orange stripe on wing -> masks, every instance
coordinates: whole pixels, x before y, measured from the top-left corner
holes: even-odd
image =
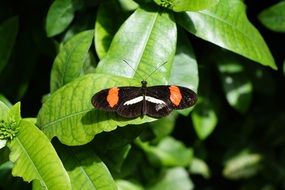
[[[182,99],[182,95],[180,91],[179,87],[175,86],[171,86],[169,87],[170,93],[170,99],[172,103],[176,106],[180,106],[179,105]]]
[[[107,97],[107,101],[110,107],[112,108],[118,103],[119,99],[119,88],[115,87],[112,87],[114,88],[109,89]]]

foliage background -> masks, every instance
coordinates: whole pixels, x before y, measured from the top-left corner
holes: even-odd
[[[269,64],[265,55],[252,61],[240,55],[249,55],[256,50],[244,48],[236,54],[220,47],[218,43],[186,31],[178,29],[179,34],[184,34],[182,46],[192,45],[199,72],[199,103],[188,116],[174,114],[165,119],[151,123],[147,123],[151,119],[113,122],[114,116],[100,113],[97,119],[107,119],[110,132],[95,131],[96,138],[87,145],[72,147],[64,146],[55,138],[50,145],[49,141],[53,134],[41,127],[48,119],[49,110],[38,111],[42,108],[42,103],[49,99],[48,93],[54,92],[69,81],[68,76],[64,82],[51,84],[53,79],[57,79],[56,57],[61,51],[62,60],[66,60],[63,50],[68,48],[67,42],[72,47],[78,47],[79,56],[74,58],[73,63],[85,59],[86,66],[79,75],[91,73],[103,54],[91,44],[90,33],[96,21],[99,7],[104,1],[72,1],[76,8],[74,18],[64,14],[65,22],[73,21],[58,33],[48,30],[47,14],[53,2],[28,0],[22,1],[11,1],[5,0],[0,3],[0,30],[1,36],[0,45],[0,87],[1,99],[9,108],[11,104],[21,101],[21,113],[20,126],[25,126],[26,132],[33,134],[32,138],[39,137],[48,148],[42,152],[48,151],[62,174],[57,180],[67,184],[71,183],[75,189],[82,188],[87,182],[80,178],[77,182],[72,181],[79,178],[78,169],[85,170],[96,189],[104,189],[99,183],[109,184],[105,189],[115,189],[115,183],[122,189],[182,189],[250,189],[261,189],[266,190],[285,189],[285,148],[284,78],[285,6],[277,12],[275,20],[267,20],[274,12],[260,14],[265,10],[281,1],[261,1],[255,0],[245,1],[247,17],[264,39],[275,61]],[[1,189],[40,189],[38,182],[28,183],[23,181],[37,180],[47,182],[43,177],[46,172],[51,173],[49,169],[35,176],[23,169],[23,165],[28,166],[27,162],[16,165],[12,164],[22,155],[14,139],[7,147],[1,149],[0,184]],[[139,84],[139,75],[132,81],[121,78],[108,77],[108,65],[102,61],[96,71],[102,74],[89,79],[94,81],[94,88],[98,89],[118,84]],[[109,33],[114,34],[133,11],[121,13],[110,5],[118,26],[111,25]],[[87,141],[73,141],[73,137],[62,137],[61,141],[69,145],[84,145]],[[158,71],[149,82],[157,80],[164,83],[170,79]],[[43,154],[39,154],[31,160],[33,164],[45,165]],[[8,114],[7,108],[1,105],[7,114],[19,116],[19,106],[16,104]],[[32,142],[21,130],[15,139]],[[36,128],[33,121],[26,121],[27,118],[38,116],[37,125],[45,134]],[[183,79],[189,81],[192,88],[197,88],[196,77]],[[67,41],[83,30],[87,32],[73,42]],[[237,35],[229,33],[231,43],[236,40],[233,46],[238,46]],[[4,30],[3,23],[8,20],[11,24],[8,32]],[[150,66],[145,63],[140,63],[139,73]],[[117,125],[136,124],[144,123],[138,126],[131,125],[114,130]],[[157,57],[152,61],[159,66],[161,58]],[[59,101],[60,106],[72,107],[67,100],[64,105]],[[241,22],[240,28],[246,27],[246,22]],[[89,57],[83,51],[90,48]],[[249,40],[256,37],[249,32]],[[202,30],[207,36],[208,28]],[[13,152],[8,159],[9,149]],[[22,177],[12,177],[11,172],[13,168],[13,175]],[[64,25],[60,22],[56,29]],[[114,61],[112,55],[108,62]],[[90,104],[87,96],[84,100]],[[33,147],[30,154],[37,149]],[[102,18],[109,20],[108,15]],[[92,140],[93,134],[87,139]],[[257,46],[263,47],[257,41]],[[233,82],[228,86],[228,80]],[[170,65],[166,70],[171,71]],[[145,1],[136,1],[141,4]],[[107,80],[102,82],[102,77]],[[276,63],[277,69],[273,69]],[[2,113],[1,119],[5,118]],[[103,176],[103,180],[98,180]]]

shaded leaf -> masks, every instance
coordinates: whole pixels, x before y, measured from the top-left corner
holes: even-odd
[[[192,190],[194,187],[194,185],[188,176],[188,174],[184,168],[177,167],[175,168],[168,169],[158,182],[152,185],[145,188],[147,190],[188,190]]]
[[[18,176],[29,182],[36,179],[40,181],[41,185],[46,189],[54,189],[58,190],[63,189],[71,189],[71,187],[68,175],[63,166],[53,147],[49,141],[46,137],[36,126],[29,122],[21,119],[19,126],[19,132],[16,138],[15,138],[7,144],[11,151],[10,160],[15,163],[12,172],[13,176]]]
[[[210,100],[204,98],[200,98],[200,101],[196,104],[195,108],[192,113],[192,119],[195,131],[199,138],[202,139],[202,140],[206,138],[212,133],[216,126],[218,121],[218,119],[212,104]]]
[[[176,122],[177,116],[179,115],[175,114],[172,114],[168,116],[160,119],[156,121],[150,123],[149,125],[151,126],[150,128],[154,134],[156,138],[155,141],[158,141],[164,138],[165,137],[169,136],[174,129]]]
[[[59,53],[55,59],[51,73],[51,80],[50,84],[51,92],[53,92],[64,85],[78,77],[84,74],[84,65],[85,61],[88,56],[88,52],[92,42],[93,34],[93,30],[89,30],[80,33],[71,38],[65,45],[61,48]]]
[[[226,178],[231,179],[235,179],[248,178],[254,176],[260,169],[260,161],[262,160],[262,156],[259,154],[255,153],[251,153],[247,151],[243,151],[238,154],[227,160],[227,161],[223,170],[223,174]]]
[[[189,148],[187,148],[180,142],[171,137],[167,137],[163,139],[162,139],[157,146],[152,146],[147,143],[144,143],[140,142],[139,144],[146,153],[148,158],[150,162],[157,166],[187,166],[191,162],[193,155],[193,150]]]
[[[112,170],[119,173],[121,169],[122,165],[124,162],[131,148],[131,144],[130,146],[129,144],[118,148],[112,149],[102,153],[98,153],[98,154],[100,157],[108,167],[112,172]]]
[[[190,0],[171,0],[167,1],[163,0],[154,0],[154,2],[163,7],[165,7],[177,12],[188,11],[197,11],[201,10],[206,9],[215,5],[220,1],[218,0],[194,0],[196,1]]]
[[[278,32],[285,32],[285,1],[282,1],[262,11],[258,16],[259,19],[262,23],[265,26],[269,29]]]
[[[241,64],[234,61],[230,61],[226,60],[224,64],[221,62],[218,66],[218,68],[220,72],[220,76],[225,94],[228,102],[233,108],[242,113],[245,113],[248,109],[250,105],[252,96],[252,92],[253,88],[251,82],[244,71],[244,67]]]
[[[97,72],[102,73],[107,73],[131,78],[134,77],[140,81],[142,78],[147,79],[148,74],[153,71],[163,63],[168,62],[150,77],[152,78],[147,80],[151,83],[163,84],[167,83],[169,77],[171,65],[172,63],[175,51],[177,30],[171,14],[162,12],[158,12],[157,8],[147,8],[143,9],[139,8],[126,20],[114,37],[111,44],[108,52],[105,56],[99,63],[97,68]],[[129,67],[124,61],[125,59],[134,70]]]
[[[17,37],[19,20],[17,16],[16,16],[6,20],[0,24],[0,37],[1,35],[0,42],[0,74],[6,65],[12,52],[16,38]]]
[[[51,37],[61,33],[62,32],[67,28],[72,21],[74,17],[74,9],[72,0],[55,0],[50,7],[46,18],[46,25],[45,27],[47,34],[48,37]]]
[[[196,36],[203,39],[229,50],[248,58],[261,64],[267,66],[269,66],[274,69],[277,69],[273,58],[264,40],[258,31],[248,20],[245,13],[245,7],[242,1],[236,0],[226,1],[228,0],[220,0],[217,5],[209,9],[197,12],[190,12],[182,13],[178,16],[178,20],[181,25],[187,30]]]
[[[87,148],[86,146],[76,147],[67,147],[60,145],[61,146],[56,146],[63,163],[70,177],[71,184],[73,189],[90,190],[90,189],[103,190],[116,190],[117,188],[109,172],[107,167],[105,165],[92,150]]]
[[[105,112],[94,109],[91,103],[91,97],[97,92],[103,89],[114,86],[127,86],[133,84],[133,80],[120,77],[111,76],[104,74],[88,74],[79,78],[64,86],[51,95],[44,103],[38,114],[37,124],[50,139],[56,135],[62,143],[69,145],[80,145],[85,144],[91,141],[95,135],[104,131],[111,131],[117,128],[117,126],[124,126],[128,124],[139,124],[155,120],[148,117],[132,119],[125,119],[112,112]]]
[[[11,103],[4,95],[0,94],[0,102],[3,102],[6,106],[11,107],[12,107],[12,104]]]
[[[121,9],[118,1],[108,1],[101,4],[98,9],[95,25],[95,30],[94,39],[96,51],[99,58],[102,59],[106,54],[108,50],[114,35],[119,27],[123,21],[123,16],[124,12]]]

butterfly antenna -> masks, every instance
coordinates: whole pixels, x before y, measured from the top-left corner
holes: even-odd
[[[126,60],[122,60],[137,74],[140,78],[144,79],[143,78],[137,71],[136,73],[136,71]]]
[[[147,76],[145,80],[146,80],[154,73],[161,67],[167,63],[167,61],[165,62],[160,65],[153,71]]]

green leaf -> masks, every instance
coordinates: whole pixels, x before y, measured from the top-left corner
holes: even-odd
[[[174,59],[171,70],[170,80],[169,84],[174,84],[184,86],[189,88],[196,92],[197,92],[199,80],[198,69],[197,62],[191,45],[184,31],[180,30],[178,36],[177,47]],[[188,115],[193,108],[188,108],[190,109],[179,110],[178,112],[186,116]]]
[[[16,38],[18,30],[19,18],[16,16],[6,20],[0,24],[0,37],[1,35],[0,42],[0,74],[8,62],[10,56],[12,52],[13,48]]]
[[[189,170],[191,174],[199,174],[203,176],[203,177],[208,179],[210,176],[210,171],[208,166],[207,163],[202,160],[198,158],[193,158],[192,162],[190,166]]]
[[[194,189],[194,186],[188,175],[188,174],[185,169],[180,167],[176,167],[176,168],[167,169],[163,176],[161,176],[160,180],[156,183],[144,189],[149,190],[190,190]]]
[[[117,128],[117,126],[124,126],[128,124],[139,124],[156,120],[148,117],[132,119],[125,119],[112,112],[105,112],[94,109],[91,103],[91,97],[97,92],[103,89],[114,86],[124,86],[132,85],[135,83],[130,79],[100,74],[88,74],[73,81],[64,86],[51,95],[44,103],[39,112],[37,124],[50,139],[56,135],[62,143],[69,145],[80,145],[85,144],[91,141],[95,135],[104,131],[111,131]]]
[[[114,149],[109,150],[104,152],[105,153],[98,153],[98,154],[100,157],[108,167],[111,171],[120,172],[122,165],[124,162],[131,148],[131,145],[128,144],[128,145]]]
[[[215,5],[220,1],[218,0],[154,0],[154,2],[163,7],[165,7],[171,9],[176,12],[189,11],[197,11],[206,9]]]
[[[46,189],[53,189],[57,190],[64,189],[71,189],[71,187],[68,175],[63,166],[56,152],[51,144],[44,134],[33,124],[25,120],[21,120],[19,127],[19,132],[16,138],[15,138],[7,144],[11,151],[10,160],[15,163],[12,172],[13,176],[18,176],[29,182],[36,179],[40,181],[41,185]]]
[[[187,30],[196,36],[203,39],[229,50],[248,58],[261,64],[267,66],[269,66],[274,69],[277,69],[273,58],[264,40],[261,35],[258,31],[248,20],[246,16],[245,7],[243,3],[239,0],[233,0],[229,1],[225,0],[220,0],[217,5],[209,9],[197,12],[190,12],[182,13],[178,16],[178,20],[181,25]]]
[[[108,52],[105,56],[99,63],[97,68],[97,72],[102,73],[107,73],[130,78],[134,77],[136,79],[142,80],[142,78],[146,79],[149,74],[165,62],[168,62],[150,77],[152,78],[148,79],[151,83],[163,84],[167,83],[170,73],[171,66],[175,52],[177,31],[175,23],[170,13],[160,12],[159,13],[158,8],[147,8],[143,9],[139,8],[126,20],[114,37],[111,44]],[[129,67],[124,61],[125,59],[134,70]]]
[[[252,84],[247,75],[244,71],[244,67],[239,63],[235,61],[227,60],[224,62],[220,62],[218,66],[223,87],[228,102],[233,108],[242,113],[245,113],[248,109],[250,105],[252,97],[252,91],[253,89]]]
[[[4,103],[6,106],[11,107],[12,107],[12,104],[11,103],[4,95],[0,94],[0,102]],[[1,109],[1,108],[0,107],[0,109]]]
[[[106,55],[114,35],[119,27],[123,21],[123,12],[121,9],[118,1],[108,1],[103,3],[99,6],[95,24],[95,32],[94,39],[96,51],[99,58],[101,59]]]
[[[260,168],[260,163],[262,159],[262,155],[255,153],[251,153],[248,151],[243,151],[238,154],[227,160],[226,164],[223,170],[223,174],[226,178],[231,179],[235,179],[248,178],[253,176],[259,172]]]
[[[89,30],[80,33],[71,38],[65,45],[61,48],[59,53],[55,59],[51,73],[51,80],[50,84],[51,92],[53,92],[64,85],[78,77],[84,74],[84,64],[86,59],[89,55],[88,54],[92,41],[93,35],[93,30]]]
[[[285,32],[285,1],[282,1],[262,11],[258,16],[259,19],[262,23],[265,26],[269,29],[278,32]]]
[[[122,180],[116,180],[116,183],[118,187],[118,190],[144,190],[144,189],[141,185],[134,183],[130,181]]]
[[[212,133],[216,126],[218,121],[218,119],[212,104],[210,100],[204,98],[200,98],[200,101],[196,104],[195,108],[192,113],[192,119],[195,131],[199,138],[200,139],[204,140],[205,139]]]
[[[58,151],[64,165],[68,172],[72,186],[72,189],[88,190],[92,189],[97,190],[117,190],[116,185],[111,175],[108,170],[108,169],[105,165],[92,150],[87,148],[86,146],[76,147],[56,146],[59,151]]]
[[[46,28],[47,36],[50,37],[54,36],[61,33],[62,32],[67,28],[72,21],[74,17],[74,9],[72,0],[55,0],[50,7],[47,15],[46,22]]]
[[[5,120],[7,117],[7,113],[8,115],[9,108],[4,102],[0,101],[0,120]]]
[[[180,142],[171,137],[167,137],[163,139],[162,139],[157,146],[152,146],[147,143],[138,142],[140,147],[147,153],[147,156],[150,162],[158,166],[187,166],[191,162],[193,155],[193,150],[189,148],[187,148]]]
[[[170,79],[169,80],[171,84],[178,84],[182,86],[188,87],[194,91],[197,92],[199,80],[198,69],[196,58],[194,54],[192,46],[184,31],[180,30],[178,36],[177,47],[171,71]]]
[[[155,136],[156,136],[156,139],[154,140],[158,141],[164,138],[165,137],[169,136],[174,129],[176,122],[176,121],[178,114],[172,114],[168,116],[160,119],[156,121],[150,123],[150,128]]]

